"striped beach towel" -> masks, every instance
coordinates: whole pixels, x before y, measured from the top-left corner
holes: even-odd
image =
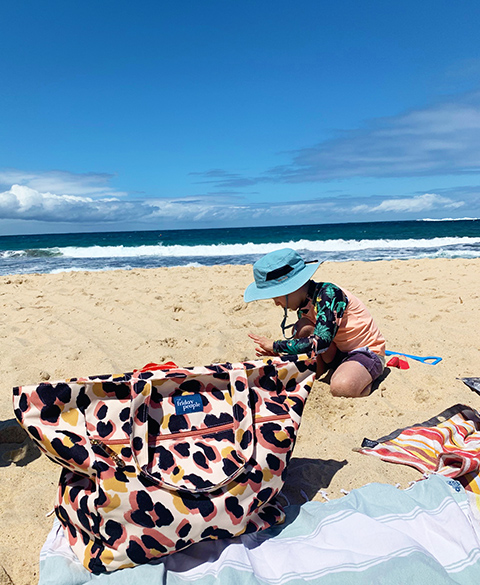
[[[478,585],[480,572],[480,526],[472,515],[466,492],[457,480],[434,475],[403,491],[389,485],[374,483],[352,491],[343,498],[322,503],[314,501],[287,507],[285,524],[236,538],[201,542],[151,564],[98,575],[88,572],[72,552],[60,523],[54,526],[41,552],[39,585],[241,585],[423,585],[428,582],[437,585]]]
[[[411,427],[397,430],[387,436],[376,440],[364,439],[361,448],[353,449],[361,453],[377,456],[385,461],[409,465],[424,473],[437,473],[449,478],[457,478],[466,489],[480,497],[480,414],[472,408],[461,404],[457,404],[429,420]]]

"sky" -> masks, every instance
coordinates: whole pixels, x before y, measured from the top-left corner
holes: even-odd
[[[383,0],[178,0],[172,3],[161,0],[21,0],[2,4],[0,30],[0,235],[44,233],[221,227],[480,217],[480,3],[476,0],[433,0],[390,2]]]

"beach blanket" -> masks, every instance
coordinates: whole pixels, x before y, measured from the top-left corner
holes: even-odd
[[[439,475],[433,475],[426,480],[417,482],[405,491],[390,485],[373,483],[352,491],[342,498],[323,503],[314,501],[286,507],[286,524],[233,539],[201,542],[152,564],[95,576],[89,573],[76,558],[69,547],[60,524],[56,521],[41,553],[39,585],[161,585],[302,585],[353,585],[392,584],[478,585],[480,572],[480,530],[470,508],[466,493],[459,482]]]
[[[449,478],[458,478],[467,490],[480,496],[480,414],[468,406],[457,404],[429,420],[405,429],[399,429],[387,436],[376,440],[364,439],[362,446],[354,451],[379,457],[384,461],[409,465],[425,473],[435,472]]]

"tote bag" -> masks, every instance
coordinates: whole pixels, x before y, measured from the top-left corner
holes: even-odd
[[[45,453],[62,467],[55,511],[67,534],[71,547],[87,569],[96,574],[146,563],[205,539],[228,538],[264,529],[284,520],[284,512],[274,498],[282,488],[287,464],[291,455],[305,402],[315,377],[316,361],[305,356],[290,356],[233,364],[218,364],[204,367],[140,370],[119,376],[95,376],[14,388],[14,408],[18,420]]]

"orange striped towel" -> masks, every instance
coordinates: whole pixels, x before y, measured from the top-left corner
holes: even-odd
[[[424,473],[437,473],[450,478],[457,478],[467,490],[480,495],[480,414],[468,406],[457,404],[428,421],[405,429],[400,429],[387,436],[376,440],[364,439],[360,448],[355,448],[354,451],[379,457],[384,461],[409,465]]]

